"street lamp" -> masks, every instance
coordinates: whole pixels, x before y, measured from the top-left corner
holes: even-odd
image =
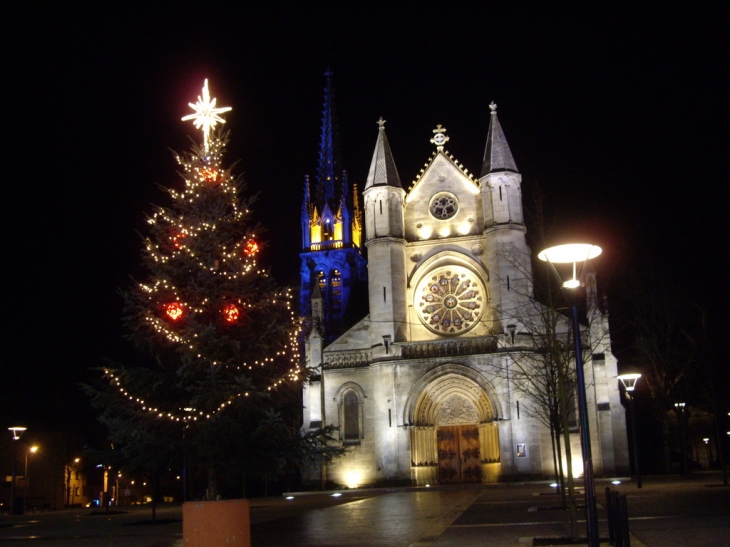
[[[704,438],[702,439],[706,446],[708,461],[708,470],[711,469],[712,465],[712,458],[710,446],[710,438]]]
[[[625,389],[625,395],[628,403],[632,433],[632,438],[634,449],[634,461],[637,478],[637,488],[642,488],[642,480],[639,466],[638,449],[635,421],[635,413],[633,405],[633,398],[632,394],[641,375],[640,373],[630,373],[628,374],[624,374],[617,377]]]
[[[13,456],[12,477],[10,497],[10,502],[9,515],[16,515],[15,498],[16,492],[17,470],[16,466],[17,460],[17,442],[13,449]],[[17,426],[7,428],[11,431],[13,440],[18,441],[22,435],[27,429],[26,427]],[[20,514],[22,514],[21,510]]]
[[[681,463],[683,476],[689,476],[689,468],[687,464],[686,444],[685,417],[686,402],[678,402],[674,404],[678,416],[680,429],[681,451],[682,461]]]
[[[577,305],[572,298],[572,313],[575,349],[579,417],[580,423],[580,435],[584,469],[584,479],[587,517],[586,522],[589,547],[599,547],[598,523],[588,417],[581,339],[579,327]],[[538,258],[549,263],[558,278],[562,279],[555,268],[554,264],[572,264],[572,278],[562,282],[563,288],[570,289],[578,288],[581,284],[577,264],[584,265],[587,261],[600,255],[602,251],[600,247],[590,244],[565,244],[545,249],[538,254]]]
[[[25,453],[24,480],[25,478],[24,499],[24,506],[27,499],[27,495],[29,486],[28,463],[28,457],[29,453],[34,454],[38,451],[38,446],[33,445]]]

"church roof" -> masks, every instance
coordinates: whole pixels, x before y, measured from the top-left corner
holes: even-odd
[[[481,177],[493,172],[506,171],[518,172],[515,162],[497,116],[497,106],[493,101],[490,105],[491,113],[491,117],[487,140],[481,172]]]
[[[464,175],[471,183],[478,187],[478,181],[474,178],[474,174],[469,172],[448,150],[439,150],[433,152],[431,156],[412,183],[408,190],[409,192],[415,188],[424,176],[436,159],[437,157],[442,156]]]
[[[381,118],[378,122],[379,126],[379,133],[364,191],[374,186],[390,186],[402,188],[399,175],[398,174],[387,138],[384,127],[385,120]]]

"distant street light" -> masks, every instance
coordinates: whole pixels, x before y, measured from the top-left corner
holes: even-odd
[[[10,497],[10,502],[9,515],[22,514],[22,510],[18,513],[16,513],[16,505],[15,501],[16,497],[17,468],[16,467],[18,446],[16,442],[13,451],[13,456],[12,477]],[[11,431],[13,440],[18,441],[22,435],[27,429],[26,427],[17,426],[7,428]]]
[[[72,481],[74,480],[74,473],[78,473],[78,465],[74,465],[80,463],[80,458],[75,458],[73,462],[69,462],[65,467],[66,495],[66,506],[70,507],[73,503],[75,496],[75,489]]]
[[[682,473],[685,476],[689,476],[689,468],[687,464],[686,445],[685,417],[686,403],[684,402],[678,402],[674,404],[679,419],[682,459],[681,463]]]
[[[708,463],[708,470],[711,469],[712,465],[712,455],[710,445],[710,438],[704,438],[701,440],[703,440],[706,446],[707,451]]]
[[[24,480],[25,478],[24,497],[23,495],[24,501],[24,507],[26,504],[26,502],[29,485],[29,476],[28,457],[29,453],[34,454],[38,451],[38,446],[33,445],[25,453]]]
[[[584,482],[587,518],[586,522],[589,547],[599,547],[599,534],[593,469],[590,438],[581,339],[578,318],[577,305],[572,297],[572,309],[576,367],[580,434],[584,471]],[[538,258],[549,263],[557,277],[562,281],[563,288],[570,289],[578,288],[581,284],[577,264],[583,265],[587,261],[600,255],[602,250],[599,246],[588,244],[569,244],[552,247],[544,250],[538,254]],[[564,282],[553,264],[572,264],[572,278]]]
[[[630,373],[617,376],[624,388],[626,399],[628,403],[631,424],[634,453],[634,461],[637,478],[637,488],[642,488],[642,481],[639,464],[637,439],[635,421],[635,413],[633,403],[633,398],[632,394],[641,375],[640,373]]]

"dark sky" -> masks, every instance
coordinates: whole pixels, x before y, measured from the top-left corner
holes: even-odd
[[[432,152],[431,131],[439,122],[449,130],[448,150],[471,171],[479,171],[489,120],[489,102],[497,102],[500,120],[521,173],[526,197],[539,186],[562,231],[605,247],[597,268],[605,280],[617,273],[653,267],[678,293],[708,304],[712,323],[727,330],[727,219],[729,74],[728,11],[690,3],[647,6],[603,4],[455,3],[424,1],[409,5],[337,2],[268,3],[266,8],[201,4],[186,8],[130,7],[64,8],[12,7],[2,19],[5,126],[5,192],[4,339],[2,357],[2,422],[18,421],[31,428],[86,427],[93,415],[76,385],[107,358],[128,358],[120,327],[121,301],[116,291],[139,274],[140,232],[151,203],[168,203],[158,185],[181,185],[170,148],[183,151],[201,134],[182,118],[207,77],[218,104],[233,107],[226,124],[231,133],[228,160],[238,162],[252,193],[260,192],[257,217],[271,231],[262,258],[281,282],[295,282],[298,273],[299,219],[303,175],[315,173],[325,69],[333,69],[344,162],[353,182],[363,186],[377,134],[376,120],[382,115],[402,181],[410,184]]]

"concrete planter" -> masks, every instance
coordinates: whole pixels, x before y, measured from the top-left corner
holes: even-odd
[[[251,547],[249,502],[245,499],[236,499],[237,500],[201,501],[187,502],[183,504],[183,546],[188,547]]]

